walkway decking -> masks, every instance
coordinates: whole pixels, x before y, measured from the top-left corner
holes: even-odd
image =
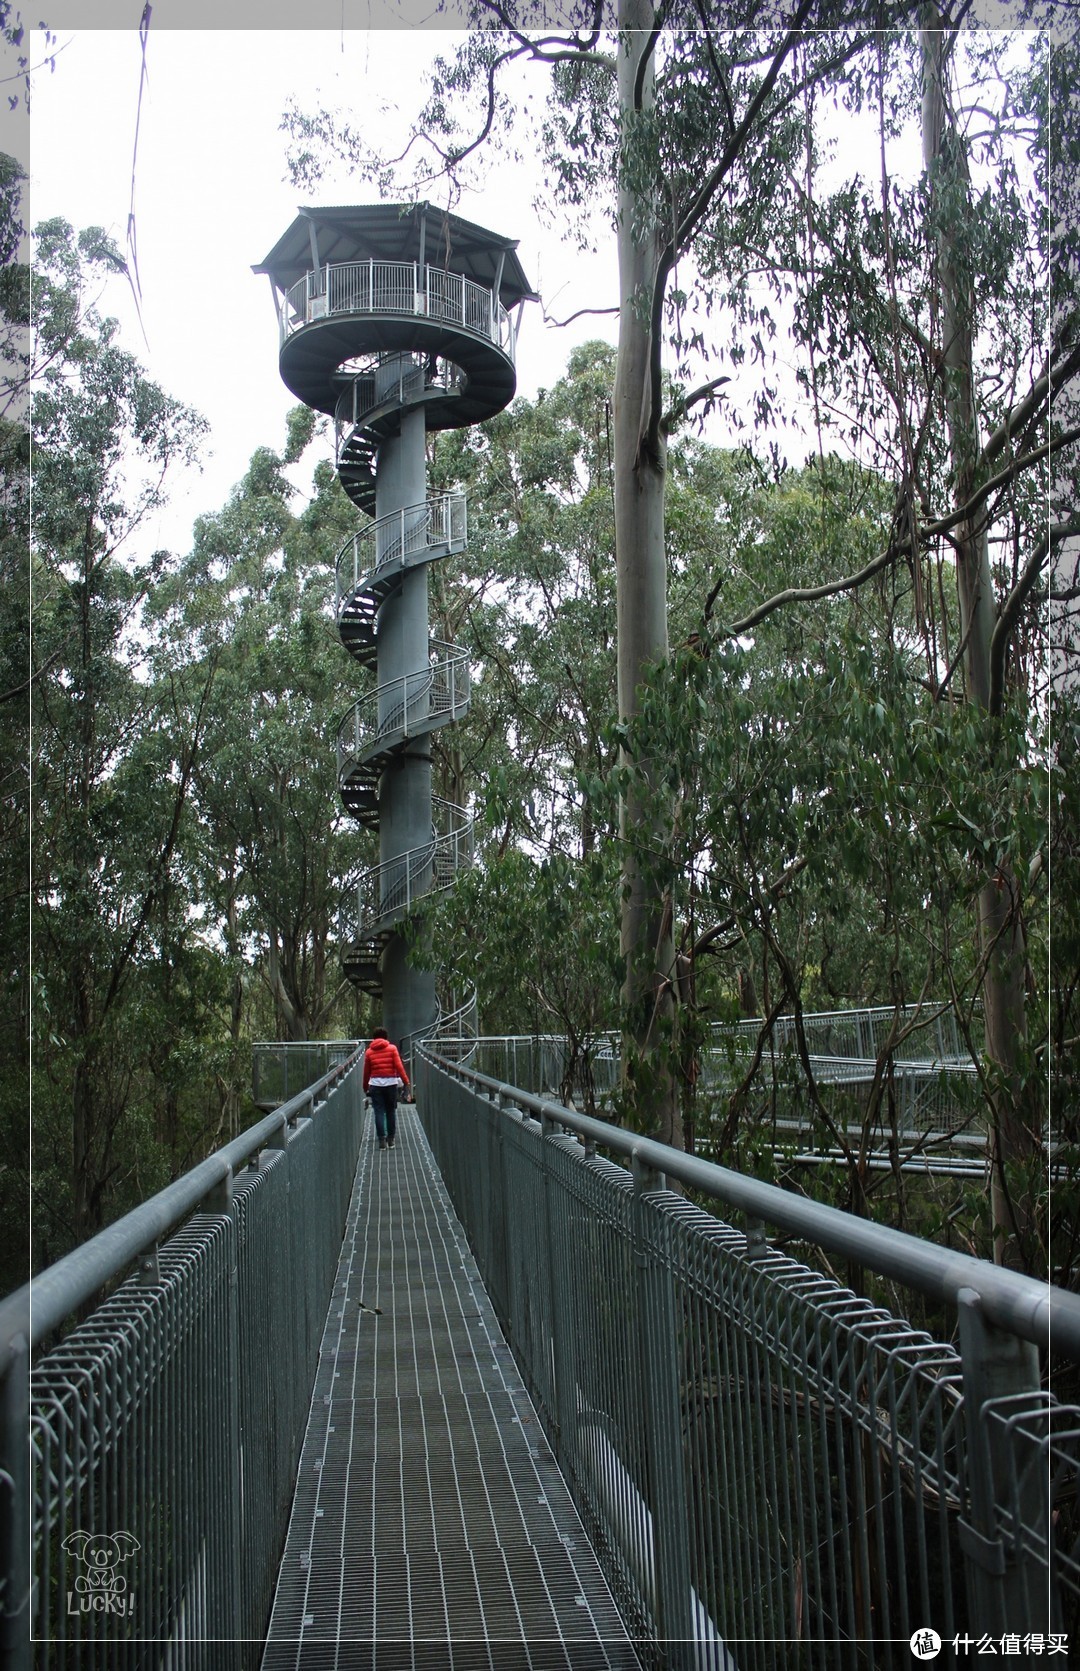
[[[548,1671],[636,1670],[638,1662],[501,1333],[414,1110],[401,1109],[396,1149],[380,1154],[370,1124],[364,1138],[334,1292],[329,1312],[262,1670],[340,1667],[342,1671]]]

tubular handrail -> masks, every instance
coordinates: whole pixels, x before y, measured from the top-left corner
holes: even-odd
[[[429,1049],[440,1070],[478,1089],[503,1109],[514,1109],[542,1123],[553,1123],[639,1167],[644,1167],[732,1207],[755,1221],[769,1224],[878,1275],[901,1283],[933,1299],[956,1307],[963,1291],[975,1293],[987,1321],[1041,1347],[1050,1345],[1072,1359],[1080,1360],[1080,1295],[804,1198],[635,1134],[485,1076]]]
[[[865,1060],[875,1059],[886,1036],[899,1026],[903,1036],[891,1052],[894,1061],[908,1063],[927,1061],[972,1063],[970,1047],[958,1028],[954,1007],[948,1002],[925,1000],[905,1007],[887,1005],[805,1013],[801,1021],[811,1055],[842,1055]],[[711,1024],[713,1040],[735,1041],[740,1048],[749,1049],[767,1024],[759,1017]],[[796,1036],[795,1017],[787,1013],[777,1016],[767,1030],[773,1049],[793,1049]],[[977,1033],[982,1031],[981,1006],[977,1006],[970,1022]]]
[[[451,1008],[445,1009],[440,998],[435,1019],[431,1026],[405,1035],[400,1045],[403,1056],[411,1068],[413,1052],[424,1045],[441,1054],[458,1046],[464,1051],[471,1053],[476,1044],[476,1022],[478,1010],[478,998],[475,986],[468,988],[468,996],[460,1003],[456,1003],[451,994]]]
[[[343,599],[350,597],[364,581],[395,562],[402,562],[442,545],[464,545],[466,541],[466,494],[459,492],[447,492],[401,509],[369,523],[352,534],[339,551],[336,561],[336,599],[339,616]]]
[[[493,342],[511,361],[515,355],[512,320],[492,291],[459,274],[419,263],[368,260],[328,264],[310,272],[287,290],[281,316],[281,343],[300,329],[340,314],[389,313],[446,322]]]
[[[430,665],[375,687],[358,700],[346,714],[338,727],[337,746],[339,777],[348,763],[390,735],[422,733],[445,715],[456,715],[468,701],[470,686],[469,652],[461,647],[432,640]]]
[[[452,803],[435,799],[435,811],[447,821],[447,829],[433,833],[431,840],[360,873],[347,885],[341,918],[341,931],[346,940],[361,939],[377,923],[407,914],[419,899],[450,887],[458,871],[471,862],[474,820],[470,812]]]
[[[317,1102],[360,1061],[359,1050],[311,1085],[219,1149],[167,1187],[33,1278],[30,1282],[0,1303],[0,1378],[6,1372],[20,1337],[33,1349],[78,1308],[167,1236],[174,1228],[216,1193],[230,1185],[232,1177],[302,1117],[310,1117]]]
[[[380,363],[378,357],[373,363],[355,371],[339,395],[335,407],[336,454],[339,460],[343,437],[362,424],[369,413],[392,402],[402,405],[426,392],[442,395],[455,394],[465,385],[464,373],[450,361],[441,361],[433,373],[429,368],[428,356],[400,356],[400,369],[396,383],[379,385],[375,375]]]

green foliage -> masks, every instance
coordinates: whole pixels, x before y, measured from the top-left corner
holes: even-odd
[[[297,492],[283,472],[313,437],[312,414],[292,413],[283,455],[261,447],[221,513],[198,519],[191,554],[157,593],[153,613],[161,634],[160,665],[175,681],[190,716],[199,710],[205,739],[193,780],[193,870],[202,907],[221,927],[235,980],[254,968],[273,1005],[272,1035],[301,1040],[356,1026],[350,990],[344,986],[331,954],[342,877],[357,863],[357,840],[338,800],[333,727],[354,692],[355,678],[332,625],[333,559],[353,520],[341,488],[324,474],[311,501],[298,516],[292,507]],[[201,680],[211,680],[204,698]]]
[[[220,516],[201,519],[188,558],[146,549],[143,525],[163,503],[168,473],[197,454],[206,426],[161,390],[115,342],[115,326],[86,301],[92,274],[117,267],[117,253],[103,236],[51,221],[39,229],[34,285],[39,381],[35,399],[35,541],[33,555],[33,988],[35,1261],[46,1262],[152,1192],[249,1121],[250,1038],[354,1030],[355,1005],[330,959],[338,884],[353,858],[338,806],[330,724],[347,699],[350,669],[331,628],[332,557],[350,519],[342,492],[322,470],[314,498],[297,514],[286,467],[299,461],[314,434],[311,414],[293,415],[283,455],[261,448]],[[6,1026],[30,1008],[23,958],[14,955]],[[6,1129],[15,1130],[19,1104],[14,1068],[0,1085]],[[3,435],[17,464],[22,455],[19,432]],[[5,532],[3,558],[14,560],[15,538]]]
[[[540,859],[512,847],[461,879],[450,895],[429,910],[436,922],[436,943],[455,948],[455,973],[476,987],[483,1031],[488,1034],[555,1034],[568,1039],[567,1085],[592,1061],[600,1039],[618,1025],[617,995],[620,975],[617,923],[610,904],[617,887],[618,863],[614,848],[609,846],[580,860],[554,850]]]
[[[147,1119],[134,1087],[148,1069],[149,1037],[135,1022],[154,963],[156,937],[174,909],[170,932],[184,935],[184,897],[173,876],[197,733],[169,747],[166,703],[148,673],[141,647],[145,601],[166,567],[168,554],[136,549],[141,522],[164,503],[163,481],[171,466],[192,460],[206,428],[201,419],[165,395],[115,343],[115,327],[84,302],[92,268],[112,263],[113,250],[96,230],[76,237],[66,223],[54,220],[40,228],[34,282],[37,382],[32,411],[35,438],[31,674],[33,740],[33,915],[37,1238],[44,1258],[103,1223],[107,1200],[137,1168]]]
[[[4,722],[0,729],[0,891],[0,966],[5,971],[0,987],[0,1136],[4,1158],[0,1173],[0,1291],[23,1281],[27,1272],[28,1214],[30,968],[29,964],[30,794],[29,770],[30,728],[28,672],[30,660],[30,626],[28,606],[31,442],[26,420],[24,391],[28,372],[29,268],[16,260],[22,239],[21,194],[25,174],[14,160],[0,155],[0,240],[6,264],[0,277],[0,337],[5,398],[0,424],[0,473],[5,487],[0,504],[0,701]]]
[[[11,4],[11,0],[0,0],[0,36],[14,52],[17,72],[4,78],[10,86],[17,81],[21,82],[21,91],[7,91],[8,113],[18,111],[21,104],[29,114],[30,103],[31,75],[43,69],[54,70],[56,37],[43,21],[35,25],[41,36],[39,46],[41,56],[35,64],[32,60],[26,25],[20,10]]]
[[[434,487],[466,486],[472,507],[469,548],[460,575],[431,574],[436,635],[469,643],[475,658],[472,706],[464,726],[436,744],[436,762],[447,798],[460,802],[478,783],[485,839],[503,852],[511,841],[548,851],[589,853],[612,834],[608,812],[599,806],[588,785],[604,778],[612,760],[602,732],[615,704],[615,614],[609,423],[612,353],[602,344],[590,344],[572,354],[565,377],[532,402],[519,398],[508,411],[479,429],[440,436],[431,473]]]

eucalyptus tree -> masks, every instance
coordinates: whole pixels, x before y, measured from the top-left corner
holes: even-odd
[[[327,463],[317,466],[313,493],[307,504],[287,473],[303,459],[315,422],[314,414],[298,407],[291,415],[284,450],[258,449],[222,511],[196,520],[192,550],[154,600],[163,664],[182,670],[191,689],[194,670],[214,668],[214,684],[204,719],[205,745],[194,775],[192,801],[194,864],[200,905],[230,967],[230,1035],[239,1040],[257,997],[251,978],[268,1001],[267,1027],[276,1037],[298,1040],[357,1030],[353,996],[332,955],[344,879],[362,856],[337,791],[334,727],[355,694],[353,668],[339,641],[333,621],[333,559],[355,518]]]
[[[982,885],[970,900],[986,1028],[985,1093],[995,1147],[993,1187],[996,1257],[1010,1234],[1033,1260],[1038,1236],[1025,1204],[1043,1171],[1044,1095],[1028,1039],[1028,994],[1038,987],[1026,948],[1025,918],[1045,889],[1045,841],[1028,846],[995,816],[1012,778],[1019,794],[1032,761],[1044,760],[1048,689],[1042,610],[1047,562],[1074,528],[1080,351],[1077,275],[1066,203],[1074,184],[1061,164],[1080,138],[1069,100],[1052,113],[1048,95],[1077,48],[1063,33],[957,36],[936,8],[925,7],[920,34],[909,45],[911,80],[922,96],[919,113],[924,169],[913,189],[883,179],[869,237],[853,243],[850,200],[806,207],[822,281],[802,319],[818,314],[835,331],[841,310],[828,300],[838,282],[854,300],[845,307],[848,380],[863,376],[872,389],[874,442],[898,483],[897,523],[910,572],[928,692],[936,706],[967,705],[971,749],[957,770],[983,782],[983,811],[971,833]],[[823,400],[837,399],[838,365],[819,355],[815,385]],[[1065,511],[1047,506],[1048,469],[1064,488]],[[882,140],[900,105],[888,107],[880,94]],[[959,618],[951,621],[945,587],[954,585]]]
[[[862,88],[846,89],[852,113],[876,106],[878,179],[858,173],[824,190],[810,114],[803,164],[791,183],[799,213],[764,229],[759,262],[774,305],[795,294],[789,327],[824,460],[826,447],[845,442],[893,486],[891,512],[874,555],[839,580],[786,585],[744,610],[722,567],[702,610],[702,652],[725,655],[779,613],[888,584],[892,597],[907,596],[889,626],[904,678],[888,680],[889,704],[946,747],[952,781],[922,752],[915,767],[899,740],[864,732],[864,743],[887,763],[888,849],[910,818],[896,794],[911,769],[920,802],[934,781],[920,827],[940,840],[923,848],[928,900],[942,875],[950,877],[954,905],[939,971],[948,977],[959,1013],[977,988],[986,1011],[986,1056],[976,1049],[994,1147],[994,1253],[1044,1265],[1045,1224],[1029,1206],[1045,1181],[1043,1073],[1027,1039],[1026,1000],[1039,980],[1025,946],[1025,922],[1045,898],[1045,836],[1032,788],[1046,762],[1047,668],[1041,613],[1048,561],[1075,531],[1077,319],[1076,268],[1068,216],[1045,213],[1061,158],[1075,155],[1078,131],[1068,103],[1050,121],[1048,72],[1075,58],[1075,45],[1034,33],[1007,38],[957,35],[933,12],[922,32],[896,42],[892,68],[884,51]],[[722,231],[700,254],[714,281],[738,287],[744,254]],[[925,168],[911,181],[892,174],[888,161],[904,129],[923,138]],[[969,913],[968,946],[958,944],[955,907]],[[1057,503],[1047,512],[1047,468],[1054,472]]]
[[[485,426],[438,438],[431,473],[440,485],[467,487],[471,509],[470,545],[459,568],[433,575],[433,600],[445,635],[468,642],[473,653],[473,695],[469,715],[451,739],[459,788],[445,790],[456,801],[479,787],[483,851],[504,854],[511,845],[583,858],[613,836],[607,805],[582,791],[583,782],[606,776],[613,758],[605,731],[615,711],[615,588],[612,570],[611,385],[614,351],[594,342],[574,351],[564,376],[532,401],[522,398]]]
[[[39,226],[33,288],[37,384],[33,398],[34,472],[30,686],[32,725],[32,905],[36,1043],[35,1128],[42,1240],[81,1238],[101,1225],[111,1202],[147,1157],[148,1114],[137,1093],[154,1040],[138,1018],[142,997],[158,966],[159,930],[170,905],[183,918],[183,892],[175,885],[182,825],[202,736],[209,672],[179,740],[168,723],[168,695],[148,675],[142,638],[145,604],[169,566],[169,553],[148,548],[146,525],[165,500],[165,483],[173,468],[194,461],[205,431],[203,420],[161,390],[115,342],[116,325],[99,314],[89,294],[123,260],[99,228],[76,234],[60,219]]]
[[[0,477],[5,485],[0,504],[0,875],[4,980],[0,989],[0,1137],[5,1157],[0,1180],[0,1292],[24,1280],[28,1242],[29,970],[29,616],[27,604],[29,566],[30,440],[26,402],[29,325],[29,266],[19,259],[22,253],[21,191],[25,175],[14,159],[0,155],[0,371],[4,400],[0,409]]]

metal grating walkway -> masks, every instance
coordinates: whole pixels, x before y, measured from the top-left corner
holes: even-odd
[[[263,1671],[294,1667],[364,1671],[545,1671],[556,1666],[571,1671],[637,1671],[638,1661],[501,1333],[414,1109],[399,1109],[397,1147],[380,1154],[368,1122],[323,1342],[290,1523],[263,1661]]]

